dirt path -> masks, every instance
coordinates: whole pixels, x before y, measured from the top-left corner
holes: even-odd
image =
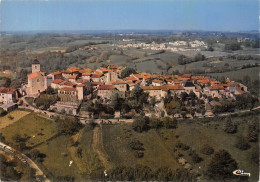
[[[96,126],[93,131],[92,147],[94,151],[98,154],[99,158],[106,170],[112,169],[113,165],[109,160],[109,157],[107,153],[105,152],[103,144],[102,129],[102,125],[98,126]]]
[[[77,150],[77,148],[72,146],[71,147],[69,143],[67,146],[67,148],[73,161],[73,163],[74,161],[77,167],[80,171],[84,172],[88,171],[86,169],[86,167],[82,161],[82,158],[80,158],[76,156]],[[79,140],[82,136],[83,132],[83,130],[82,128],[79,132],[72,136],[73,142],[75,142]]]

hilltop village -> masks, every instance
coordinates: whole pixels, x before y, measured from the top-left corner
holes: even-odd
[[[166,114],[176,117],[188,117],[201,116],[206,114],[210,115],[214,112],[221,109],[224,101],[235,101],[238,95],[244,95],[248,92],[246,86],[240,83],[227,79],[219,81],[213,78],[202,76],[194,76],[190,74],[178,75],[159,75],[135,71],[134,69],[116,65],[105,65],[95,70],[89,68],[83,69],[72,67],[62,71],[58,71],[48,74],[41,71],[41,66],[39,61],[36,59],[32,61],[32,73],[28,75],[28,83],[23,85],[20,89],[0,88],[0,102],[3,103],[2,108],[7,111],[15,107],[19,97],[33,98],[36,103],[31,103],[34,107],[59,113],[66,113],[72,115],[83,115],[91,118],[90,109],[82,109],[81,107],[86,105],[87,101],[94,101],[89,105],[93,106],[97,101],[101,104],[109,104],[116,111],[114,102],[122,102],[127,99],[131,101],[135,98],[140,104],[140,100],[143,100],[141,104],[150,103],[154,109],[149,111],[144,109],[145,115],[151,116],[152,111],[159,117]],[[133,109],[138,112],[133,103],[127,105],[125,111],[119,110],[121,112],[112,112],[116,118],[122,116],[122,112],[131,112],[134,116]],[[26,104],[20,102],[19,105]],[[111,114],[111,111],[106,113]]]

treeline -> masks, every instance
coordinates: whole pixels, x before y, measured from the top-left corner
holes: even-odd
[[[178,121],[174,118],[167,117],[163,117],[164,114],[162,114],[162,118],[150,117],[152,118],[150,118],[146,116],[140,116],[135,118],[133,124],[132,122],[132,127],[134,131],[141,133],[141,132],[146,131],[150,129],[158,129],[164,127],[168,129],[176,129],[178,125]]]
[[[220,104],[215,105],[213,108],[212,112],[215,114],[217,114],[225,112],[234,112],[235,109],[251,109],[256,105],[259,103],[259,102],[256,96],[252,96],[252,95],[247,94],[245,95],[237,95],[235,101],[231,101],[225,100],[218,103]]]
[[[258,56],[246,55],[228,55],[227,58],[229,59],[244,60],[259,60],[259,57]]]
[[[199,53],[196,54],[194,58],[190,58],[183,55],[180,55],[178,58],[178,64],[181,65],[188,64],[194,62],[202,61],[206,59],[204,55],[199,52]]]

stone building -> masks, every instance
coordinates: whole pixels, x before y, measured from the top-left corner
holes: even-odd
[[[7,104],[16,102],[16,100],[18,97],[18,93],[16,89],[6,88],[4,87],[0,87],[0,103]]]
[[[96,94],[102,98],[110,99],[113,94],[116,90],[114,86],[112,85],[100,85],[98,88],[98,93]]]
[[[36,58],[32,63],[32,73],[28,75],[28,80],[27,91],[26,89],[27,94],[32,95],[33,95],[37,94],[46,90],[48,85],[47,82],[46,73],[42,72],[41,72],[40,68],[40,64],[38,60]]]
[[[40,62],[36,59],[32,61],[32,73],[39,72],[40,72]]]

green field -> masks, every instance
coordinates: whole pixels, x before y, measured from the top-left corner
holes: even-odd
[[[175,159],[178,153],[181,153],[188,163],[192,165],[193,170],[199,171],[197,172],[201,174],[206,170],[212,156],[208,156],[200,152],[204,144],[208,144],[215,149],[215,153],[221,149],[226,149],[237,162],[240,169],[243,169],[251,173],[250,181],[255,181],[258,176],[258,165],[251,160],[252,153],[258,148],[257,143],[250,143],[251,148],[245,151],[243,151],[235,147],[235,144],[238,136],[242,135],[246,135],[246,121],[258,119],[256,116],[245,116],[241,117],[235,117],[232,121],[238,125],[238,132],[234,134],[228,134],[224,132],[222,128],[223,124],[223,119],[214,118],[211,122],[205,123],[198,121],[186,120],[188,121],[180,121],[177,129],[168,129],[162,128],[158,130],[151,129],[147,132],[137,133],[132,130],[130,125],[103,125],[103,138],[105,149],[114,165],[119,166],[123,164],[129,166],[133,166],[137,164],[140,164],[148,166],[154,170],[160,167],[166,166],[175,169],[179,168],[180,166]],[[144,157],[140,159],[134,157],[133,153],[129,147],[129,142],[135,139],[141,141],[144,145]],[[191,148],[204,160],[198,163],[194,163],[189,155]],[[174,151],[176,143],[180,142],[190,147],[190,149],[186,151],[179,149]]]
[[[40,166],[48,176],[51,180],[53,175],[55,179],[55,177],[62,176],[73,176],[78,180],[79,177],[80,179],[80,175],[78,172],[77,165],[76,167],[75,162],[69,167],[70,162],[72,159],[67,148],[68,145],[71,138],[67,136],[62,135],[36,148],[37,149],[42,153],[46,155],[46,156]]]
[[[14,123],[19,120],[31,112],[27,111],[17,110],[19,109],[12,111],[7,114],[4,116],[0,117],[0,130],[1,130],[9,125],[13,124]]]
[[[154,171],[162,167],[167,167],[173,170],[178,169],[183,167],[175,160],[181,155],[191,166],[193,171],[203,176],[213,155],[208,156],[200,152],[205,143],[213,147],[215,152],[224,149],[228,151],[238,164],[239,168],[251,173],[250,181],[256,181],[258,174],[258,166],[251,158],[253,153],[259,149],[257,143],[250,142],[251,147],[247,150],[241,150],[235,147],[237,137],[241,135],[246,136],[247,127],[248,123],[258,119],[256,115],[233,116],[232,120],[238,127],[237,133],[233,134],[228,134],[223,131],[223,124],[225,119],[217,117],[203,120],[180,120],[177,129],[167,129],[163,127],[159,129],[151,129],[141,133],[135,132],[132,128],[131,124],[107,124],[93,128],[88,124],[73,136],[65,135],[57,135],[56,123],[35,113],[30,113],[7,127],[1,131],[7,143],[11,145],[15,145],[14,137],[17,133],[22,137],[26,137],[26,145],[38,150],[45,155],[42,162],[36,161],[39,166],[51,180],[55,179],[59,176],[68,176],[73,177],[77,181],[95,179],[92,175],[104,170],[122,166],[134,167],[138,164],[149,167]],[[133,150],[130,147],[129,142],[139,140],[143,145],[143,149],[144,156],[140,158],[136,157]],[[200,163],[195,163],[189,154],[192,150],[203,159]],[[186,151],[176,147],[176,143],[182,143],[189,147]],[[74,161],[70,167],[69,166],[70,161]]]
[[[26,144],[28,147],[32,147],[40,143],[45,141],[50,138],[56,134],[57,134],[55,127],[56,126],[54,122],[45,118],[39,116],[35,113],[30,113],[17,121],[13,124],[8,126],[1,130],[2,133],[5,138],[6,142],[11,144],[15,144],[14,137],[18,135],[21,137],[26,139]]]
[[[232,80],[243,80],[243,77],[247,75],[251,78],[252,81],[257,80],[259,80],[259,74],[260,68],[258,67],[254,67],[252,68],[242,69],[240,70],[227,72],[221,73],[212,73],[208,74],[208,75],[220,78],[221,77],[223,76],[226,77],[230,78]]]

